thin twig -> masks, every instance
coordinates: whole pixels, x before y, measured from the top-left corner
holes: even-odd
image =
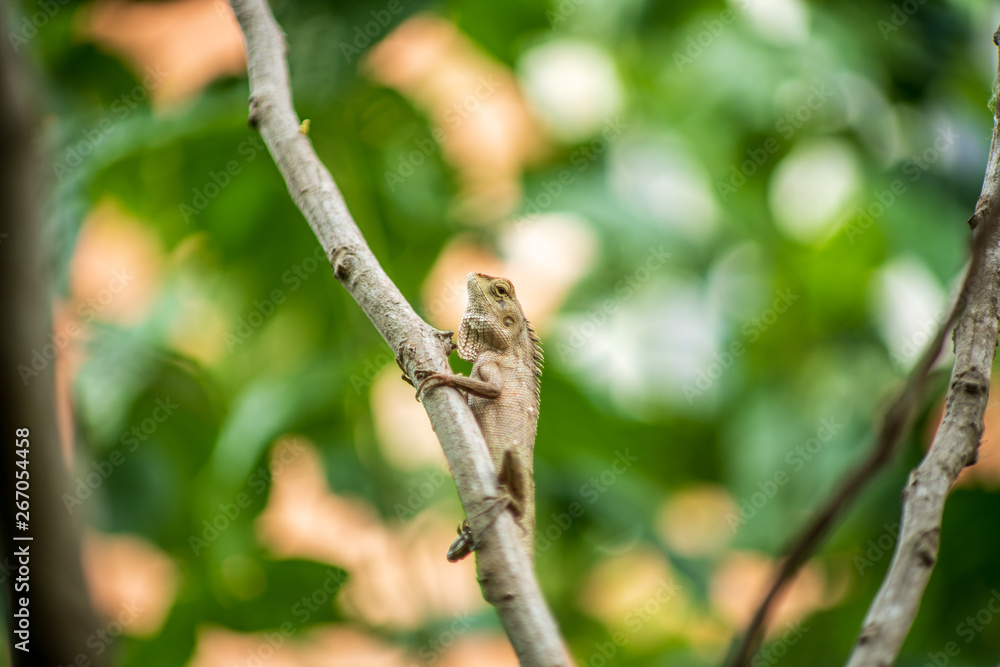
[[[334,275],[347,289],[395,353],[400,364],[411,378],[422,372],[445,372],[451,347],[451,332],[438,332],[418,316],[380,266],[355,223],[331,175],[318,158],[307,136],[300,129],[300,121],[292,105],[283,35],[265,0],[230,0],[246,40],[250,95],[250,124],[260,130],[296,204],[300,208],[330,259]],[[423,403],[452,470],[460,498],[477,539],[477,564],[484,597],[494,605],[522,665],[552,666],[570,664],[554,620],[542,596],[530,562],[522,546],[512,515],[506,511],[493,521],[488,513],[480,511],[500,494],[497,477],[480,430],[463,396],[455,389],[444,389],[426,394]]]
[[[756,610],[730,663],[732,667],[743,667],[759,646],[762,632],[772,606],[785,586],[792,580],[803,564],[830,532],[844,511],[851,506],[866,486],[892,459],[901,442],[910,429],[912,421],[930,377],[930,372],[939,356],[945,339],[963,308],[965,290],[964,286],[946,321],[942,323],[934,338],[912,370],[905,385],[887,412],[876,435],[871,451],[861,464],[847,474],[822,507],[785,550],[786,555],[770,587]]]
[[[840,484],[817,513],[785,550],[786,555],[770,587],[758,607],[730,664],[734,667],[743,667],[759,646],[762,632],[772,606],[781,592],[832,529],[840,517],[855,501],[863,490],[893,458],[900,444],[908,432],[948,333],[964,308],[972,268],[971,264],[962,288],[947,318],[911,372],[905,385],[887,412],[877,433],[871,450],[865,460],[845,476]],[[985,244],[979,243],[973,254],[981,257]]]
[[[983,319],[984,313],[976,309],[982,298],[995,298],[996,292],[987,293],[987,288],[996,289],[996,285],[983,282],[982,275],[996,275],[998,267],[993,263],[996,246],[996,222],[986,215],[999,210],[993,197],[987,197],[988,185],[996,189],[999,160],[997,132],[995,128],[989,168],[976,213],[969,222],[974,231],[972,258],[961,289],[949,315],[911,372],[902,390],[889,409],[876,435],[871,451],[865,460],[848,474],[820,510],[785,550],[786,555],[770,587],[758,607],[730,663],[731,667],[744,667],[758,647],[771,608],[781,592],[832,529],[842,514],[852,505],[869,482],[889,463],[908,432],[948,333],[956,322],[956,359],[948,401],[950,411],[957,390],[969,391],[961,381],[958,353],[959,331],[971,336],[973,331],[980,340],[991,340],[996,345],[996,307],[993,301],[993,332],[978,330],[968,321],[973,318]],[[978,421],[958,422],[955,426],[978,424],[978,434],[982,431],[982,417],[988,395],[989,368],[993,355],[991,350],[986,366],[985,376],[986,382]],[[968,461],[973,462],[980,435],[976,436],[972,449],[954,473],[955,478]],[[923,588],[922,583],[913,601],[915,613]],[[870,664],[889,665],[891,661],[878,663],[852,662],[851,667]],[[900,645],[912,621],[912,617],[901,631]],[[906,522],[900,544],[907,543]],[[937,553],[936,532],[934,532],[933,554]],[[979,220],[989,221],[976,232]],[[858,646],[865,643],[867,635],[863,633]],[[953,476],[944,489],[945,496],[953,480]],[[940,510],[935,525],[940,526]],[[926,569],[933,565],[933,555]],[[935,446],[942,437],[940,431]],[[908,490],[914,486],[912,478]],[[971,301],[972,309],[965,308]],[[943,495],[939,502],[943,508]]]
[[[963,468],[974,463],[984,428],[983,420],[988,401],[991,370],[997,347],[998,323],[998,300],[1000,296],[1000,114],[994,109],[994,129],[983,188],[970,222],[979,251],[975,253],[967,282],[968,306],[957,323],[954,336],[955,360],[946,402],[944,419],[927,454],[909,479],[903,494],[902,524],[895,552],[887,574],[865,618],[859,638],[848,663],[849,667],[888,667],[894,663],[916,615],[928,580],[937,558],[944,505],[949,491]],[[1000,31],[1000,27],[994,35],[994,43],[1000,48]]]

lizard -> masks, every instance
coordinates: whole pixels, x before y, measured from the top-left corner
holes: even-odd
[[[511,508],[522,534],[523,547],[533,562],[535,511],[533,468],[533,457],[540,403],[540,384],[544,358],[540,340],[526,317],[510,280],[474,272],[467,275],[468,304],[461,321],[456,349],[461,359],[474,363],[469,376],[449,373],[433,373],[423,378],[417,388],[417,396],[436,386],[451,386],[464,390],[473,413],[481,429],[500,483],[505,489],[504,503]],[[459,528],[459,536],[448,551],[447,557],[452,563],[465,557],[476,548],[467,520]]]

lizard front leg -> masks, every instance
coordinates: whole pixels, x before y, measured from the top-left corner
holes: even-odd
[[[416,397],[419,402],[422,392],[437,386],[451,386],[464,390],[469,393],[483,398],[492,399],[498,398],[501,394],[503,382],[499,369],[495,364],[485,364],[475,369],[483,379],[479,379],[451,373],[433,373],[423,378],[417,386]]]

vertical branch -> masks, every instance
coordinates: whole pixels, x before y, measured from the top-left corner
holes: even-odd
[[[975,463],[988,400],[991,370],[997,346],[1000,287],[1000,109],[995,106],[993,135],[982,192],[971,220],[976,245],[967,285],[967,305],[957,323],[954,336],[955,360],[947,395],[944,419],[927,454],[909,479],[903,493],[902,526],[895,553],[884,581],[866,616],[859,638],[848,663],[849,667],[888,667],[894,663],[916,615],[927,583],[937,558],[944,504],[951,487],[964,467]],[[994,42],[1000,48],[1000,31],[1000,27],[994,35]]]
[[[102,628],[90,604],[81,563],[81,528],[77,519],[68,514],[60,498],[71,486],[57,431],[54,403],[54,363],[49,363],[26,383],[17,370],[32,364],[32,353],[51,342],[51,309],[39,211],[41,182],[29,85],[6,37],[0,48],[0,169],[0,284],[5,285],[0,307],[4,329],[0,353],[3,399],[0,414],[3,444],[0,448],[0,488],[5,489],[0,507],[0,532],[3,542],[0,578],[8,595],[6,627],[12,638],[8,647],[13,665],[67,665],[85,663],[99,667],[108,663],[108,651],[96,656],[92,642]],[[15,432],[26,428],[29,443],[25,460],[15,456]],[[28,614],[27,618],[11,618],[25,600]],[[26,513],[16,516],[15,500],[28,503]],[[28,635],[13,635],[13,629],[21,630],[24,621]],[[27,652],[15,647],[27,637]],[[16,478],[24,495],[15,498]],[[4,12],[0,12],[0,27],[4,22]],[[32,539],[14,541],[14,536]]]
[[[230,0],[246,40],[250,96],[250,124],[259,129],[293,197],[330,259],[335,276],[354,298],[395,353],[400,364],[412,379],[424,373],[448,371],[447,357],[451,350],[451,332],[436,331],[418,316],[386,274],[364,240],[328,170],[318,158],[295,113],[292,103],[283,35],[265,0]],[[485,598],[494,605],[522,665],[552,666],[570,664],[554,620],[544,601],[511,513],[503,512],[491,522],[490,513],[481,511],[500,493],[496,474],[481,432],[463,396],[456,389],[445,388],[426,394],[423,403],[450,465],[460,497],[477,541],[477,567]]]
[[[727,664],[733,667],[744,667],[758,647],[770,611],[781,592],[878,472],[889,462],[912,426],[912,421],[948,332],[958,322],[954,335],[956,356],[945,421],[925,461],[912,476],[904,494],[904,527],[899,546],[906,551],[894,581],[887,579],[876,603],[881,605],[879,613],[870,612],[851,665],[891,665],[913,620],[937,552],[937,540],[945,496],[962,468],[975,461],[988,394],[990,369],[996,346],[1000,259],[998,255],[1000,198],[1000,117],[995,117],[994,135],[983,190],[970,223],[973,230],[972,259],[954,306],[919,360],[882,421],[868,456],[844,477],[836,489],[786,549],[784,560]],[[863,646],[876,639],[880,647],[896,644],[890,655],[881,655],[877,661],[859,656]],[[908,616],[896,616],[899,610],[892,605],[904,603]],[[893,618],[891,627],[886,627],[889,616]]]

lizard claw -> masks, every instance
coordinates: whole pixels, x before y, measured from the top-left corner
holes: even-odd
[[[472,533],[467,520],[465,520],[458,526],[458,537],[452,544],[447,553],[446,557],[448,561],[453,563],[463,559],[473,552],[476,547]]]
[[[428,375],[420,380],[419,384],[415,385],[416,389],[415,398],[420,403],[422,392],[438,384],[433,384],[428,387],[428,382],[435,380],[442,384],[442,377],[436,373]]]
[[[457,562],[475,551],[477,546],[467,519],[458,526],[458,536],[449,548],[446,557],[449,562]],[[489,524],[493,522],[502,511],[514,504],[513,499],[507,494],[497,497],[489,497],[490,504],[485,508],[473,516],[477,516],[486,513],[490,513]]]

